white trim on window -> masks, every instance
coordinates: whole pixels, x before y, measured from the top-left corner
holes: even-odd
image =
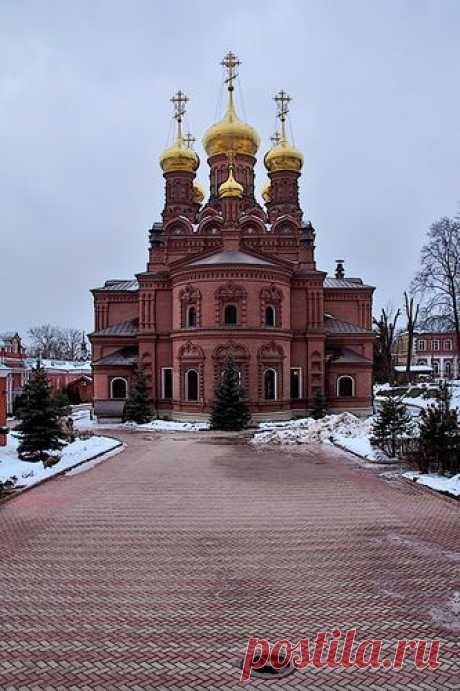
[[[298,397],[293,399],[292,396],[292,391],[290,391],[290,394],[291,400],[299,400],[303,398],[303,371],[301,367],[291,367],[290,370],[290,376],[293,370],[294,371],[298,371],[299,373],[298,385],[299,387]],[[290,379],[289,385],[291,386],[291,376]]]
[[[173,396],[173,368],[169,367],[161,367],[161,389],[160,396],[162,400],[172,400]],[[166,398],[165,383],[165,375],[166,371],[171,371],[171,396]]]
[[[186,401],[196,402],[200,400],[200,377],[198,369],[194,368],[190,368],[185,371],[185,397]],[[189,399],[189,392],[188,390],[189,386],[188,379],[188,375],[192,372],[196,373],[197,379],[197,397],[193,399]]]
[[[110,393],[111,399],[116,400],[125,400],[128,396],[128,380],[124,377],[115,377],[111,380],[110,385]],[[125,385],[125,396],[123,397],[119,397],[115,398],[113,394],[113,386],[116,381],[123,381]]]
[[[355,396],[355,382],[354,378],[350,375],[342,375],[337,378],[336,387],[336,389],[337,397],[346,398],[349,396],[344,396],[340,394],[340,384],[341,380],[346,379],[347,379],[351,380],[352,384],[352,390],[351,397]]]
[[[274,368],[266,368],[264,371],[263,378],[264,396],[264,400],[278,400],[278,373],[276,369]],[[266,382],[265,377],[268,372],[273,372],[274,376],[274,398],[267,398],[266,395]]]

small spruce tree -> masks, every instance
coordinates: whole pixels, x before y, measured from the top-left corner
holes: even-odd
[[[36,366],[32,371],[29,383],[25,385],[18,414],[20,422],[15,431],[19,432],[20,443],[18,449],[19,457],[25,460],[46,462],[49,451],[60,450],[63,445],[60,440],[60,428],[58,410],[56,405],[51,396],[51,391],[44,369],[38,361]]]
[[[327,412],[327,400],[324,394],[321,389],[317,389],[314,395],[312,403],[312,409],[311,416],[316,420],[323,418]]]
[[[134,369],[132,382],[127,400],[126,401],[123,414],[123,419],[127,421],[132,421],[138,424],[143,424],[149,422],[152,418],[152,409],[147,380],[143,368],[138,366]]]
[[[408,429],[411,419],[406,407],[399,397],[393,396],[388,396],[383,400],[372,427],[371,443],[380,448],[389,456],[393,458],[396,456],[398,441]]]
[[[239,381],[239,373],[237,369],[232,355],[228,354],[225,360],[224,367],[221,378],[215,389],[215,396],[212,408],[210,423],[211,429],[219,430],[234,431],[242,430],[248,426],[251,417],[248,405],[244,398],[244,393]]]
[[[423,472],[431,471],[444,473],[458,471],[460,448],[460,431],[458,417],[458,409],[450,409],[451,393],[447,383],[441,383],[436,403],[429,406],[421,411],[419,418],[420,441],[421,451],[418,463],[419,469]]]

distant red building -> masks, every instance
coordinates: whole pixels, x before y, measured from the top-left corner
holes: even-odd
[[[85,395],[85,399],[88,395],[88,400],[92,400],[92,374],[90,362],[70,361],[66,361],[42,358],[40,361],[42,366],[46,371],[47,379],[53,395],[58,392],[67,393],[68,387],[74,385],[75,382],[80,382],[82,377],[86,377],[87,387],[82,387],[82,389],[88,389]],[[35,367],[37,362],[36,358],[27,358],[26,363],[28,369]]]
[[[28,379],[28,371],[26,365],[26,360],[25,351],[22,345],[21,338],[17,332],[7,332],[5,333],[0,333],[0,362],[4,364],[9,370],[8,374],[5,379],[7,411],[8,415],[12,415],[14,399],[22,392],[22,389]]]
[[[460,377],[460,363],[455,332],[425,331],[419,330],[414,335],[411,357],[411,364],[415,367],[425,366],[430,367],[433,377],[451,379]],[[407,361],[408,339],[407,333],[403,333],[397,338],[396,349],[396,365],[403,366]]]
[[[207,417],[226,353],[233,352],[254,418],[287,418],[308,412],[318,391],[326,393],[330,411],[348,410],[366,414],[371,411],[373,350],[372,313],[373,288],[358,278],[346,278],[341,260],[333,277],[318,269],[315,262],[315,231],[310,222],[305,223],[299,203],[299,183],[304,156],[288,142],[285,127],[288,99],[282,91],[277,98],[280,133],[264,158],[269,180],[263,191],[263,207],[255,197],[254,168],[260,140],[254,128],[238,120],[233,101],[233,83],[237,62],[231,53],[224,60],[227,69],[228,103],[224,118],[206,131],[202,141],[208,157],[210,186],[208,199],[194,180],[200,159],[181,134],[185,100],[180,91],[174,99],[178,133],[174,145],[162,153],[160,161],[165,181],[165,204],[161,221],[151,228],[147,270],[130,280],[110,280],[94,291],[95,329],[92,335],[95,409],[98,417],[120,417],[129,388],[134,364],[141,363],[147,375],[156,413],[179,419]]]

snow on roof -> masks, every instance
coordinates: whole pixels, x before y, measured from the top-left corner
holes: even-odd
[[[111,279],[106,281],[102,287],[96,288],[96,290],[124,291],[136,291],[139,289],[139,285],[137,279]]]
[[[410,372],[429,373],[433,372],[433,368],[427,365],[411,365],[410,368]],[[394,366],[394,371],[402,373],[407,371],[406,366]]]
[[[47,370],[59,370],[83,372],[91,372],[91,362],[87,361],[68,361],[42,358],[40,361],[43,367]],[[25,360],[27,369],[31,369],[35,367],[37,362],[37,358],[28,358]]]
[[[326,276],[324,282],[324,288],[349,288],[354,289],[365,288],[367,289],[375,287],[368,285],[364,284],[361,278],[354,278],[354,277],[339,279],[334,277]]]

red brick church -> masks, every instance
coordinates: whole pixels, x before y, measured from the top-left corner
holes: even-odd
[[[200,419],[208,416],[215,386],[227,351],[233,353],[254,418],[286,418],[307,413],[317,390],[325,393],[330,411],[370,412],[371,404],[373,337],[371,326],[373,288],[358,278],[346,278],[341,260],[333,277],[317,269],[315,261],[315,231],[310,222],[304,222],[299,202],[299,185],[303,163],[303,154],[288,141],[285,124],[290,98],[282,91],[276,98],[280,128],[264,158],[269,178],[262,192],[263,206],[256,197],[254,168],[260,141],[254,128],[238,119],[233,95],[238,60],[230,52],[223,61],[227,74],[228,103],[223,119],[210,127],[202,138],[209,168],[209,194],[194,181],[200,161],[182,127],[186,99],[180,91],[173,99],[177,129],[176,142],[161,154],[160,163],[165,181],[165,202],[161,221],[151,227],[147,269],[129,280],[107,280],[102,287],[94,289],[95,329],[92,335],[95,410],[98,417],[120,417],[136,362],[142,365],[148,378],[155,413],[177,419]]]

